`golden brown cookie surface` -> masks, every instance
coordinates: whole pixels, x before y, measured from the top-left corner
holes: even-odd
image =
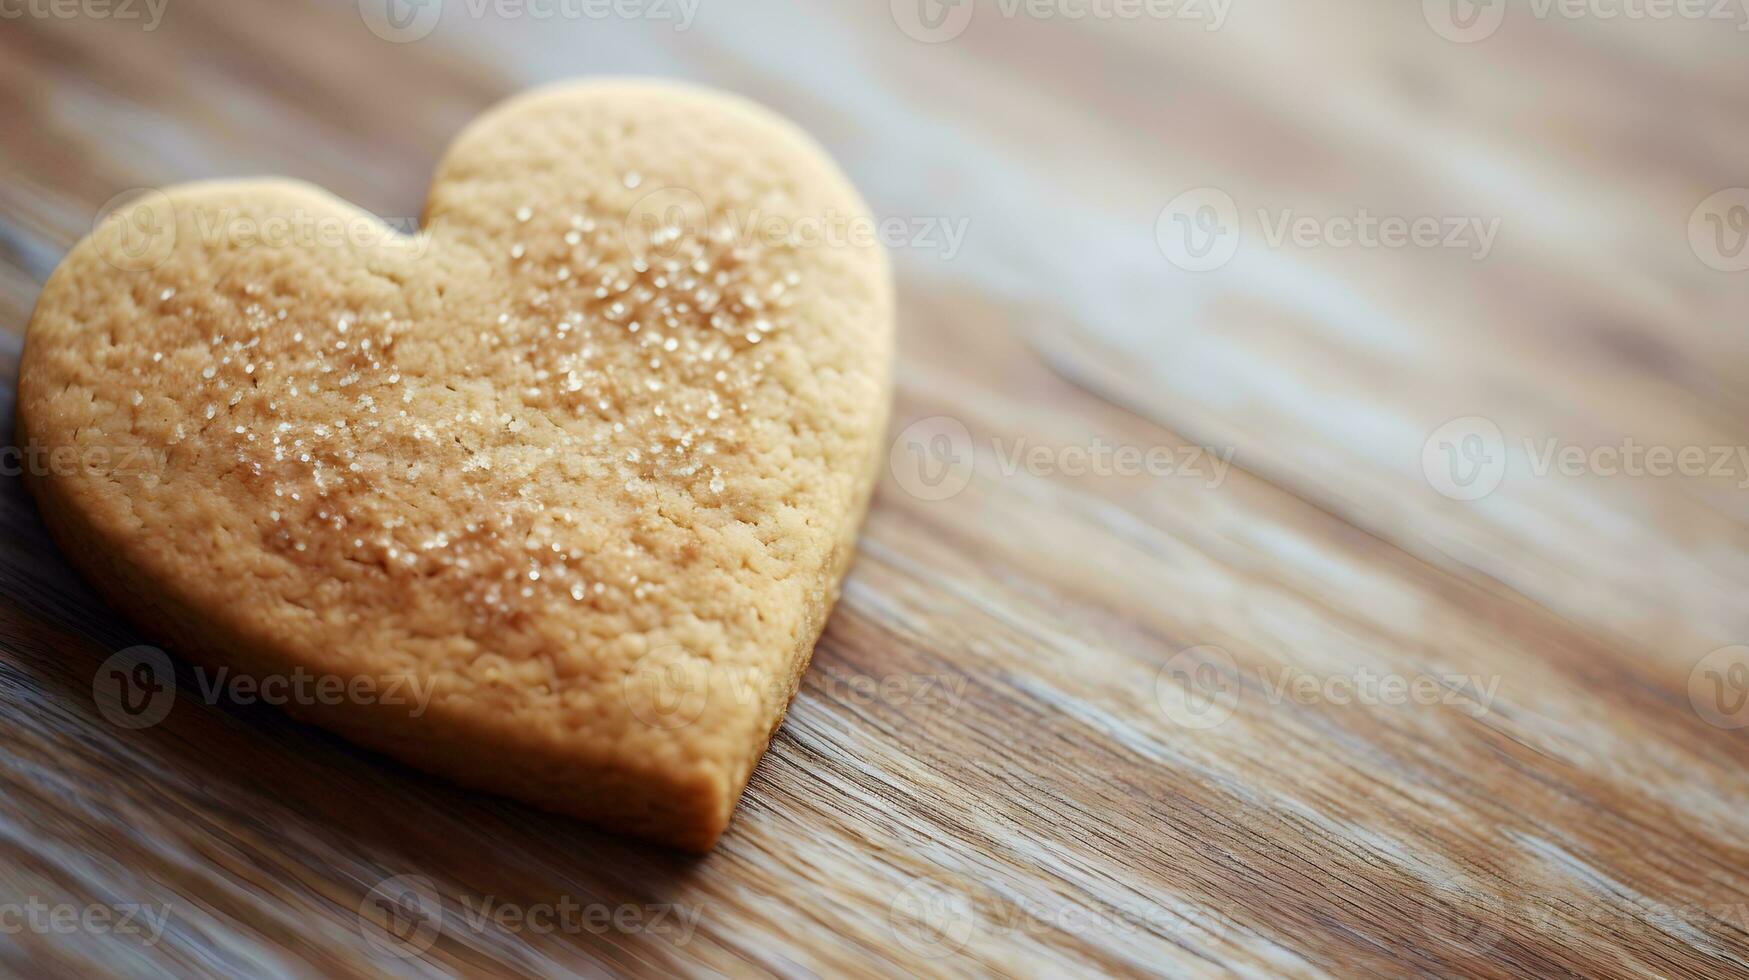
[[[610,81],[545,89],[509,102],[469,128],[437,171],[419,236],[395,236],[349,205],[305,185],[272,181],[191,185],[144,197],[75,248],[44,288],[27,340],[19,388],[20,443],[63,456],[33,483],[47,521],[71,559],[146,629],[197,661],[271,677],[299,673],[428,692],[428,698],[304,697],[287,706],[295,713],[434,772],[678,846],[704,850],[716,841],[806,666],[854,544],[884,430],[893,323],[890,277],[880,245],[832,230],[866,221],[866,207],[820,150],[790,126],[741,100],[666,85]]]

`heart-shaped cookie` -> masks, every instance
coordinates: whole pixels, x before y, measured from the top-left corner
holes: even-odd
[[[196,184],[147,195],[120,209],[71,252],[46,285],[29,328],[19,386],[20,442],[36,455],[33,485],[46,521],[70,559],[146,630],[207,669],[278,681],[289,711],[425,769],[646,838],[700,851],[714,844],[795,691],[838,589],[874,479],[887,412],[894,313],[886,255],[867,234],[867,209],[839,170],[795,127],[740,99],[663,84],[601,81],[541,90],[498,107],[459,138],[437,173],[419,233],[405,236],[315,188],[279,181]]]

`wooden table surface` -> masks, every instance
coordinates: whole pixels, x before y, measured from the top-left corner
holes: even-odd
[[[188,670],[162,724],[128,730],[99,696],[106,658],[155,634],[119,622],[56,554],[9,457],[0,504],[0,968],[15,975],[938,974],[1749,976],[1749,449],[1749,38],[1741,9],[1607,18],[1614,5],[1212,0],[1071,19],[1083,5],[626,1],[618,18],[582,2],[455,0],[390,24],[380,1],[239,0],[0,2],[0,387],[8,432],[20,340],[43,279],[118,192],[210,176],[284,174],[317,182],[404,227],[449,136],[496,100],[539,81],[588,74],[655,74],[706,82],[759,98],[818,134],[891,225],[902,312],[893,452],[839,605],[795,703],[719,849],[700,860],[633,844],[417,774],[252,703],[206,703]]]

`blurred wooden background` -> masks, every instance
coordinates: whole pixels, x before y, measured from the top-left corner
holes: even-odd
[[[815,666],[719,850],[699,861],[627,843],[406,771],[262,708],[180,697],[165,723],[137,732],[111,725],[93,699],[93,677],[111,652],[152,638],[116,621],[57,557],[15,475],[0,480],[0,968],[19,976],[176,973],[237,975],[658,974],[1132,973],[1745,976],[1749,964],[1749,649],[1749,434],[1749,191],[1749,12],[1654,20],[1528,3],[1199,0],[1138,17],[1039,17],[1036,6],[628,0],[629,20],[578,2],[162,0],[62,7],[16,0],[0,16],[0,375],[7,431],[19,343],[41,281],[117,192],[210,176],[280,174],[310,179],[404,226],[448,137],[491,103],[534,82],[585,74],[664,74],[736,89],[817,133],[882,214],[918,232],[895,249],[902,313],[894,460]],[[1708,474],[1665,477],[1536,471],[1546,447],[1621,447],[1702,451]],[[1190,472],[1114,476],[1008,462],[1015,447],[1165,449]],[[1368,215],[1495,231],[1448,246],[1338,247],[1332,219]],[[1341,703],[1342,684],[1362,678],[1473,680],[1424,703]],[[108,924],[58,930],[30,908],[110,909]],[[1225,477],[1180,449],[1232,457]],[[1300,217],[1314,230],[1272,242]]]

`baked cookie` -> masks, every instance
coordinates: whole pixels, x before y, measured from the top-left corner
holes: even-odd
[[[714,845],[797,687],[846,569],[880,458],[889,396],[894,310],[888,262],[879,243],[841,229],[869,228],[866,206],[821,149],[794,127],[742,99],[668,84],[614,81],[555,86],[511,100],[469,127],[438,168],[419,233],[405,236],[317,188],[279,180],[194,184],[146,195],[119,210],[70,253],[45,286],[28,331],[19,384],[20,442],[48,461],[31,480],[45,521],[71,561],[144,629],[199,664],[260,677],[297,678],[288,711],[418,767],[631,834],[698,851]]]

